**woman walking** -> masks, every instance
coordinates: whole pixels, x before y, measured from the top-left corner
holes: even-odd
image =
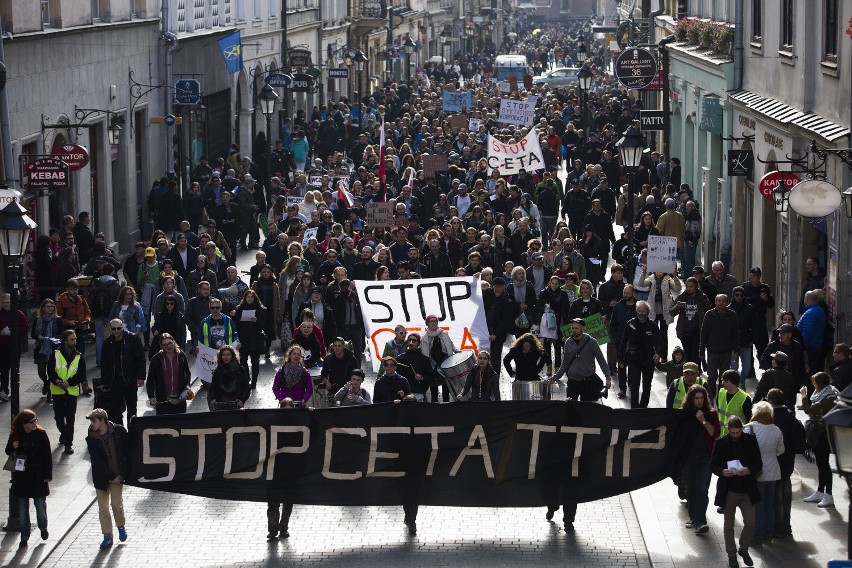
[[[46,498],[49,494],[49,484],[52,479],[52,461],[50,441],[44,428],[38,425],[38,418],[35,412],[29,409],[23,409],[17,414],[12,422],[10,434],[5,450],[7,455],[14,458],[11,480],[11,494],[17,501],[20,523],[20,547],[26,547],[31,533],[30,512],[29,504],[32,499],[36,511],[37,523],[42,540],[48,540],[48,524],[46,504]]]

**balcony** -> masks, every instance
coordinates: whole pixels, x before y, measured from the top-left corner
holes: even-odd
[[[387,18],[387,4],[386,0],[361,0],[355,12],[357,18],[370,20],[383,20]]]

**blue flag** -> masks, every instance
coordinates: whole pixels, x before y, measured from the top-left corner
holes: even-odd
[[[231,74],[239,72],[243,67],[243,60],[241,48],[241,44],[240,31],[238,30],[219,40],[218,43],[229,73]]]

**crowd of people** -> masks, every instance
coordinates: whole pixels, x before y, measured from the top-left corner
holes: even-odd
[[[649,407],[654,370],[665,373],[669,407],[693,412],[695,441],[678,484],[691,513],[687,527],[704,534],[711,473],[720,477],[715,499],[725,516],[725,546],[734,566],[738,552],[749,566],[748,547],[790,534],[790,470],[794,453],[807,447],[819,466],[819,490],[805,500],[826,508],[833,503],[826,434],[809,425],[806,444],[796,444],[795,398],[800,389],[805,412],[816,418],[825,413],[852,379],[849,345],[832,343],[818,264],[809,258],[799,317],[786,310],[776,328],[774,299],[757,266],[740,282],[716,259],[706,271],[695,256],[703,222],[690,186],[681,182],[680,160],[650,151],[634,177],[636,201],[628,203],[616,142],[635,123],[642,103],[604,72],[607,52],[597,41],[589,41],[587,63],[595,78],[583,108],[575,87],[515,86],[510,97],[539,97],[532,127],[497,123],[501,91],[487,77],[492,54],[471,54],[445,66],[430,66],[405,83],[388,83],[351,102],[346,97],[298,115],[268,155],[261,143],[252,157],[241,156],[239,147],[211,162],[201,158],[182,197],[175,179],[157,180],[147,203],[157,229],[124,260],[116,257],[84,211],[38,239],[35,249],[35,280],[40,303],[33,317],[19,311],[20,336],[35,339],[33,355],[66,452],[72,454],[77,398],[94,392],[96,406],[87,443],[94,464],[105,546],[112,546],[111,502],[121,541],[126,538],[121,503],[123,424],[137,415],[138,390],[143,387],[157,414],[183,413],[194,396],[190,358],[200,346],[216,350],[216,369],[205,385],[210,410],[244,408],[259,382],[262,358],[283,357],[270,385],[282,407],[368,404],[399,401],[501,400],[501,369],[518,382],[566,380],[569,399],[599,401],[617,377],[617,395],[635,408]],[[372,395],[363,387],[366,366],[364,328],[356,287],[358,281],[447,277],[480,275],[491,350],[479,350],[474,366],[456,385],[442,374],[441,363],[459,351],[434,315],[425,318],[422,335],[399,326],[383,350],[380,371]],[[12,475],[24,519],[28,498],[34,500],[43,538],[47,534],[44,499],[50,475],[49,442],[30,410],[16,417],[6,454],[31,456],[33,466]],[[487,136],[513,144],[533,128],[538,132],[545,168],[508,176],[487,167]],[[551,63],[557,51],[572,63],[578,30],[551,27],[512,46],[533,64]],[[440,105],[442,90],[470,90],[479,130],[454,127]],[[648,272],[647,239],[655,234],[677,238],[679,271]],[[9,295],[0,308],[0,400],[8,400]],[[286,536],[292,505],[270,504],[269,537]],[[372,203],[393,202],[394,217],[383,227],[365,222]],[[600,315],[610,338],[604,349],[585,330],[588,319]],[[259,249],[245,280],[235,265],[238,250]],[[100,380],[90,379],[83,354],[92,335]],[[424,170],[425,155],[447,155],[447,171]],[[753,397],[744,390],[745,379],[754,375],[754,354],[763,372]],[[740,508],[746,525],[737,549],[733,540],[733,515]],[[576,504],[564,503],[564,527],[572,531]],[[680,344],[669,353],[667,328],[673,324]],[[416,509],[406,509],[405,523],[415,532]],[[265,160],[272,160],[274,176],[263,180]],[[635,242],[627,242],[625,227],[635,226]],[[833,347],[831,374],[825,373],[825,359]],[[548,520],[560,504],[550,503]]]

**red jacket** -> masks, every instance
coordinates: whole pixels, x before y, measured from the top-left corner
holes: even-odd
[[[28,325],[27,318],[24,312],[18,309],[18,323],[19,337],[22,343],[26,342],[28,333]],[[0,330],[4,329],[11,324],[10,323],[12,314],[11,310],[6,310],[0,309]],[[4,349],[11,346],[11,335],[0,335],[0,349]]]
[[[63,329],[73,329],[75,326],[68,322],[72,321],[80,322],[85,321],[90,321],[91,315],[89,307],[85,299],[78,293],[76,298],[76,302],[71,299],[67,291],[60,294],[56,303],[56,315],[60,318],[60,322]]]

